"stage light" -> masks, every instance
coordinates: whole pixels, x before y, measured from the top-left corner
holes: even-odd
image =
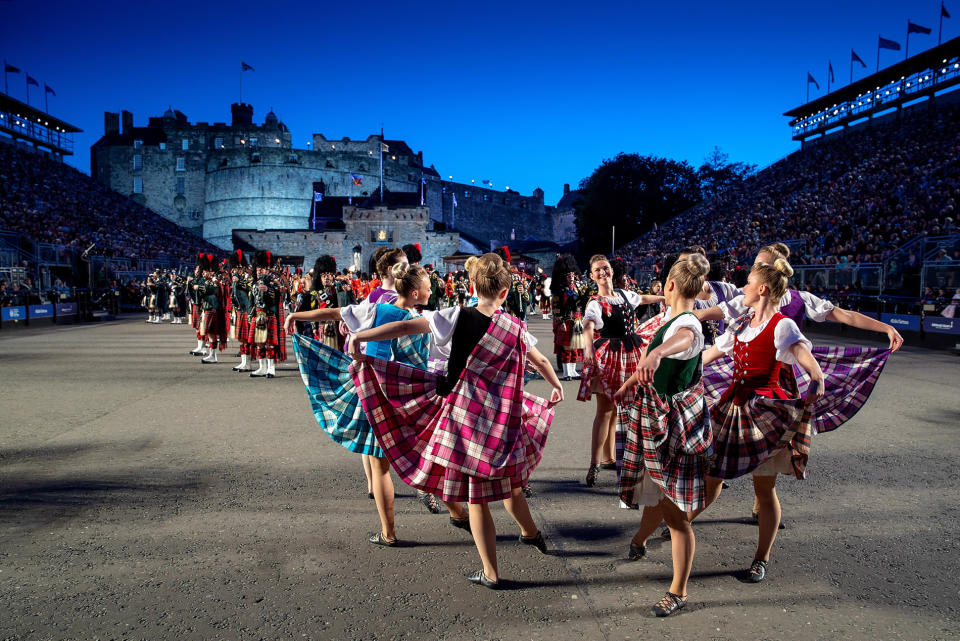
[[[953,67],[955,69],[960,68],[960,63],[955,63]]]

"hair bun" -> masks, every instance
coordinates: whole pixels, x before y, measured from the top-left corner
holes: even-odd
[[[710,265],[708,260],[703,254],[697,253],[692,253],[685,258],[689,264],[689,270],[693,276],[698,277],[706,275],[710,269]]]
[[[394,279],[399,280],[403,278],[406,273],[410,270],[410,263],[402,261],[393,265],[391,268],[391,274]]]
[[[783,275],[788,278],[793,276],[794,272],[793,268],[786,259],[782,258],[777,258],[774,262],[773,266],[775,270]]]

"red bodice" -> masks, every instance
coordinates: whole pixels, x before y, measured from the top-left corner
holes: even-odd
[[[771,319],[760,333],[750,341],[742,343],[736,335],[731,353],[733,361],[733,383],[722,395],[721,402],[729,400],[731,396],[737,405],[743,405],[749,401],[752,396],[756,395],[768,398],[784,399],[791,398],[779,385],[780,362],[776,358],[776,348],[774,338],[777,324],[786,317],[778,312]]]

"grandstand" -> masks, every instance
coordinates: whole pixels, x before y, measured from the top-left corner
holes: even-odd
[[[714,198],[696,206],[616,251],[646,273],[656,272],[664,256],[694,242],[706,246],[717,261],[727,264],[734,272],[730,278],[743,277],[759,246],[782,240],[792,248],[797,286],[835,297],[850,295],[873,299],[874,310],[939,312],[938,306],[923,302],[922,292],[943,290],[948,300],[960,285],[960,229],[956,221],[960,184],[960,80],[960,41],[959,37],[786,113],[795,139],[802,148]]]
[[[141,277],[156,268],[176,268],[189,262],[199,251],[218,252],[217,248],[63,163],[63,158],[73,154],[72,134],[81,129],[4,94],[0,94],[0,279],[22,284],[29,278],[35,288],[46,289],[59,280],[69,285],[93,285]]]

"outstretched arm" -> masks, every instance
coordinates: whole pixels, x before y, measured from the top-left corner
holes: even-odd
[[[537,372],[541,374],[544,378],[553,388],[549,402],[550,405],[554,405],[564,400],[562,387],[550,361],[540,352],[535,347],[531,347],[527,354],[527,359]]]
[[[342,317],[338,308],[323,308],[312,310],[295,312],[287,316],[285,322],[285,333],[291,333],[295,328],[294,322],[332,321],[341,321]]]
[[[661,303],[665,300],[663,296],[657,295],[641,294],[639,296],[640,300],[640,304],[645,305]]]
[[[389,323],[376,327],[361,331],[353,335],[353,342],[358,343],[387,340],[403,336],[428,333],[430,332],[430,327],[428,319],[420,316],[419,318],[397,321]]]
[[[649,351],[639,362],[637,366],[637,375],[639,383],[653,383],[655,373],[658,368],[662,358],[682,353],[691,347],[695,339],[693,331],[687,328],[679,328],[673,336],[654,349]]]
[[[904,341],[902,337],[896,329],[890,325],[869,317],[863,314],[853,311],[843,309],[839,307],[835,307],[829,313],[826,318],[833,321],[842,323],[853,327],[883,333],[887,335],[890,342],[889,347],[891,352],[897,351],[902,345]]]
[[[702,353],[702,365],[705,367],[722,357],[724,354],[716,345],[712,345]]]
[[[704,309],[694,309],[692,312],[701,322],[710,320],[719,321],[724,319],[725,317],[722,307],[716,306]]]

